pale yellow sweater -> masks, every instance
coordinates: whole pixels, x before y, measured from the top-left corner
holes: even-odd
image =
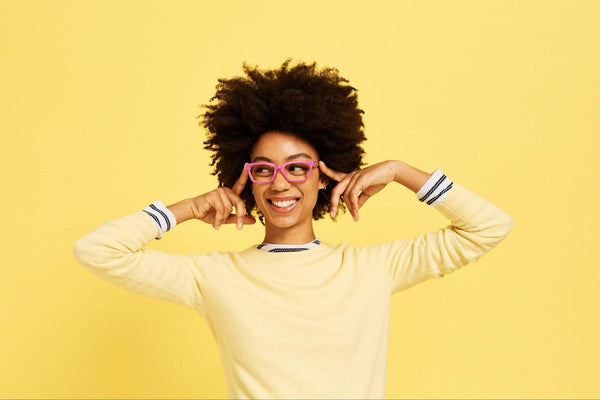
[[[490,202],[455,183],[443,202],[432,206],[450,221],[452,225],[408,239],[400,239],[376,245],[331,244],[324,242],[312,249],[290,253],[272,253],[260,250],[253,245],[240,252],[212,252],[205,254],[176,254],[143,248],[157,236],[157,225],[147,213],[140,211],[109,221],[77,240],[74,246],[75,257],[82,266],[106,280],[131,291],[185,305],[201,313],[219,347],[230,398],[384,398],[391,295],[431,278],[439,278],[477,260],[501,241],[512,230],[513,220],[509,215]]]

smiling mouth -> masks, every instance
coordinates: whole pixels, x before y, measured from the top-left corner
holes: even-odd
[[[282,202],[276,201],[277,205],[271,199],[267,199],[267,203],[269,206],[269,208],[278,214],[287,214],[293,212],[297,205],[301,200],[300,198],[293,200],[287,200]]]
[[[289,208],[294,205],[299,201],[299,198],[293,200],[279,201],[275,201],[271,199],[267,199],[269,203],[273,205],[278,208],[285,209]]]

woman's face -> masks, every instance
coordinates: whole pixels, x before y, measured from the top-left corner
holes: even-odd
[[[267,231],[297,227],[301,230],[312,229],[312,211],[317,201],[319,189],[325,185],[320,183],[320,173],[318,163],[313,168],[309,178],[304,182],[288,182],[279,170],[271,183],[252,183],[255,201],[265,218],[265,224]],[[288,133],[276,131],[271,131],[262,135],[253,147],[250,156],[250,162],[264,161],[279,164],[294,160],[310,160],[318,162],[319,158],[316,149],[298,136]],[[280,208],[271,203],[272,199],[287,200],[298,200],[295,204],[289,207]]]

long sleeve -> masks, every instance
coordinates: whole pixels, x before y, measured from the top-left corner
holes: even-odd
[[[177,224],[176,219],[174,215],[160,200],[157,200],[143,209],[154,221],[157,227],[157,234],[156,239],[161,240],[164,233],[172,229]]]
[[[448,180],[438,169],[434,174],[416,195],[422,201],[436,198],[430,205],[450,220],[451,224],[434,232],[428,232],[410,239],[400,239],[378,245],[365,247],[369,256],[385,269],[391,281],[392,294],[432,278],[440,278],[470,263],[475,262],[504,239],[513,228],[513,220],[511,216],[487,200],[473,193],[461,185]]]
[[[433,172],[431,176],[420,189],[416,194],[419,201],[433,206],[439,204],[444,201],[449,192],[452,188],[453,184],[452,180],[450,179],[438,168]]]
[[[206,270],[213,262],[208,255],[194,255],[174,254],[143,247],[157,237],[157,224],[146,211],[141,210],[120,218],[108,221],[79,239],[75,243],[73,249],[76,260],[85,268],[101,278],[122,288],[148,296],[184,305],[194,309],[204,315],[203,290],[206,284]]]

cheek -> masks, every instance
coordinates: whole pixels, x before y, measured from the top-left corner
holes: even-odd
[[[251,187],[252,191],[252,195],[256,204],[259,205],[263,204],[262,203],[262,198],[261,191],[260,187],[256,187],[258,186],[254,184]]]
[[[304,191],[305,198],[312,208],[313,207],[315,206],[318,199],[319,192],[318,187],[318,181],[316,184],[306,188]]]
[[[257,204],[261,204],[261,205],[266,202],[266,201],[259,192],[255,192],[255,201]]]

